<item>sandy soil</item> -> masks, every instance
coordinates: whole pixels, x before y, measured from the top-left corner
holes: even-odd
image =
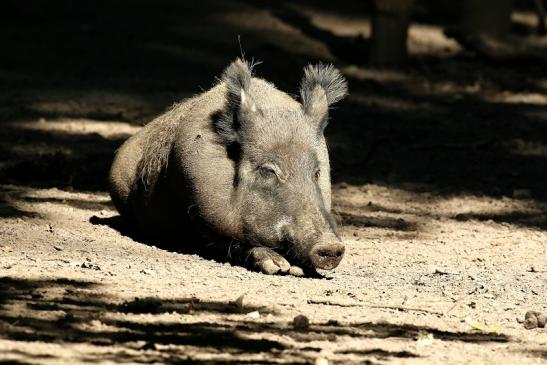
[[[18,51],[3,58],[0,79],[10,88],[0,92],[0,179],[0,364],[150,363],[253,364],[293,363],[426,364],[538,364],[547,363],[547,328],[525,329],[521,321],[528,310],[547,312],[547,191],[544,178],[547,165],[547,78],[541,65],[509,66],[487,64],[460,49],[433,24],[419,24],[411,30],[411,63],[403,69],[370,69],[347,61],[347,45],[359,46],[369,30],[369,19],[359,14],[338,14],[309,6],[298,11],[310,21],[295,24],[294,8],[272,9],[256,8],[251,4],[231,5],[209,14],[208,21],[226,32],[225,36],[203,29],[201,16],[187,19],[184,50],[176,50],[181,24],[151,34],[152,25],[142,26],[147,52],[136,65],[120,62],[138,51],[123,48],[116,37],[132,40],[132,22],[115,37],[96,24],[108,29],[119,8],[111,9],[105,19],[83,22],[73,13],[83,35],[66,35],[69,52],[45,55],[39,63],[26,60],[29,53],[36,56],[44,49],[35,37],[54,38],[58,24],[41,23],[37,13],[19,38],[10,38],[21,23],[4,23],[0,37]],[[230,46],[235,31],[247,36],[249,51],[264,60],[263,73],[283,87],[298,79],[301,65],[312,59],[336,60],[350,81],[351,97],[334,111],[328,135],[333,164],[334,211],[340,216],[347,255],[340,266],[316,279],[264,275],[187,250],[184,236],[178,252],[157,248],[160,243],[145,242],[117,216],[106,191],[106,175],[115,149],[144,123],[174,101],[214,82],[214,77],[235,53]],[[168,2],[165,9],[151,17],[159,24],[170,22],[173,11],[185,12],[188,5]],[[213,48],[224,56],[204,63],[189,61],[190,56],[207,58]],[[86,47],[103,50],[103,41],[117,53],[90,54]],[[143,75],[154,57],[163,57],[160,66]],[[134,6],[131,21],[139,24],[142,7]],[[190,71],[181,76],[173,72],[178,61]],[[9,10],[16,14],[34,9],[13,4]],[[80,60],[56,72],[65,57]],[[292,322],[296,315],[306,315],[310,325]],[[208,9],[192,5],[190,10],[203,15]],[[79,46],[78,36],[89,40]]]

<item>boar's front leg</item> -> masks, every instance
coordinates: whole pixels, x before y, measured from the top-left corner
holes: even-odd
[[[270,248],[264,247],[252,247],[236,244],[231,246],[229,256],[251,268],[268,275],[283,274],[288,274],[296,276],[303,276],[304,274],[303,270],[299,267],[293,266],[281,255]]]
[[[247,261],[251,266],[265,274],[269,274],[269,275],[281,273],[288,273],[291,267],[290,263],[282,256],[276,252],[269,248],[263,247],[252,247],[248,252]]]

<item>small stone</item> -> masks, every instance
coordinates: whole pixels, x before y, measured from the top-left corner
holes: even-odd
[[[329,365],[329,360],[323,357],[319,357],[315,359],[314,365]]]
[[[536,316],[538,323],[538,327],[540,328],[544,328],[547,324],[547,315],[545,314],[540,313]]]
[[[535,311],[528,311],[525,315],[524,326],[526,329],[543,328],[547,323],[547,317],[545,314]]]
[[[537,315],[538,313],[534,311],[529,311],[525,313],[525,318],[523,326],[527,329],[533,329],[538,327],[538,320]]]
[[[536,317],[530,317],[525,320],[523,326],[527,329],[533,329],[538,327],[538,322]]]
[[[432,344],[434,339],[434,338],[433,334],[425,331],[420,331],[416,339],[417,344],[423,346],[427,346]]]
[[[244,305],[244,299],[245,295],[243,294],[236,299],[234,303],[237,308],[239,309],[243,309]]]
[[[298,315],[296,316],[295,316],[292,323],[294,328],[298,330],[304,330],[309,328],[309,319],[304,315]]]
[[[88,269],[96,270],[98,271],[102,269],[97,265],[90,262],[85,262],[81,264],[81,268]]]
[[[256,319],[260,318],[260,313],[257,311],[253,311],[248,313],[244,316],[254,319]]]
[[[62,251],[63,249],[63,247],[56,245],[54,245],[53,248],[58,251]]]

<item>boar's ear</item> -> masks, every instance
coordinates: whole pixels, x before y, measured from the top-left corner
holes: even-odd
[[[304,70],[304,76],[300,85],[300,90],[302,105],[305,113],[309,115],[318,122],[321,131],[325,128],[328,118],[328,110],[329,106],[345,97],[348,91],[347,82],[340,72],[331,65],[317,64],[319,65],[308,65]]]
[[[217,130],[224,139],[226,143],[240,142],[240,130],[244,122],[251,119],[253,115],[260,112],[255,102],[249,92],[252,75],[252,71],[253,65],[241,59],[237,59],[226,68],[220,80],[226,84],[227,92],[227,107],[223,114],[216,123]]]

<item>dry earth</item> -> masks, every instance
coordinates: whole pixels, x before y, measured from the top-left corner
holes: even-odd
[[[368,18],[302,7],[295,18],[294,8],[266,9],[238,3],[208,15],[209,23],[226,31],[226,35],[204,30],[200,16],[187,20],[183,50],[177,48],[180,27],[155,34],[143,25],[146,50],[136,66],[119,65],[114,59],[126,59],[135,53],[105,30],[121,8],[110,9],[100,28],[92,21],[82,24],[81,34],[94,33],[82,46],[67,34],[68,51],[28,63],[28,53],[37,57],[44,49],[27,39],[54,36],[58,25],[29,21],[26,33],[16,33],[17,26],[5,21],[0,37],[17,51],[5,57],[0,79],[8,88],[0,91],[0,181],[0,364],[152,363],[251,364],[297,363],[382,364],[537,364],[547,363],[547,328],[525,329],[520,321],[529,309],[547,313],[547,194],[545,175],[547,164],[547,76],[542,65],[508,66],[486,64],[460,49],[433,24],[418,24],[411,29],[410,48],[415,56],[408,67],[397,70],[369,69],[344,61],[346,45],[359,46],[362,39],[346,38],[370,32]],[[115,149],[144,122],[175,100],[198,91],[197,85],[209,85],[232,56],[233,31],[248,35],[250,52],[265,60],[264,73],[285,87],[300,67],[311,59],[337,60],[350,82],[351,97],[335,111],[328,135],[333,162],[334,211],[340,216],[347,255],[338,268],[317,278],[267,276],[187,250],[182,236],[180,253],[162,249],[139,239],[137,231],[120,220],[106,192],[106,175]],[[166,70],[133,77],[130,72],[150,69],[145,61],[162,56]],[[159,24],[187,5],[167,1],[169,11],[150,16]],[[113,48],[93,56],[85,52],[103,42]],[[179,61],[192,72],[176,77],[173,65]],[[306,315],[310,326],[294,326],[293,317]],[[145,12],[137,5],[131,9],[136,25]],[[227,55],[217,61],[208,55],[214,49]],[[199,14],[209,10],[192,5],[191,10]],[[10,11],[29,11],[14,4]],[[192,57],[210,62],[188,61]]]
[[[334,363],[506,363],[537,364],[545,361],[547,341],[546,329],[525,330],[517,321],[528,310],[547,311],[545,292],[547,285],[546,247],[547,234],[542,230],[493,221],[461,220],[462,215],[511,212],[535,213],[527,200],[479,198],[470,194],[445,198],[429,193],[418,194],[371,184],[357,187],[339,183],[335,188],[336,210],[344,219],[343,235],[349,252],[340,267],[321,278],[298,278],[286,276],[267,276],[193,255],[170,252],[140,243],[101,223],[116,215],[106,193],[69,192],[57,189],[34,189],[11,185],[3,185],[4,213],[9,213],[0,226],[2,260],[1,264],[0,357],[17,363],[138,362],[215,363],[308,363],[320,356]],[[294,329],[290,321],[302,313],[312,322],[308,329]]]

